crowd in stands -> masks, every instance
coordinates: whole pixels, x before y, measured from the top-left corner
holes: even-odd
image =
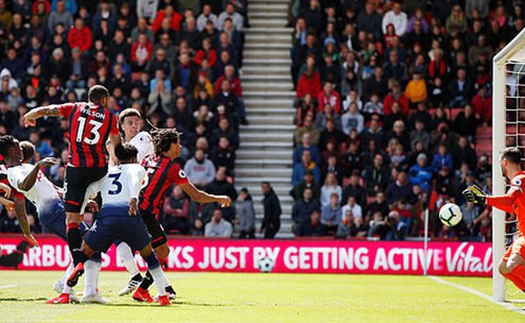
[[[62,163],[47,170],[47,175],[59,186],[63,186],[68,143],[68,119],[45,118],[34,128],[24,128],[22,115],[37,106],[67,102],[86,101],[86,89],[96,84],[104,85],[111,93],[107,108],[117,115],[126,108],[138,109],[146,120],[143,127],[175,127],[181,132],[183,149],[180,163],[193,183],[213,194],[225,194],[236,200],[238,195],[233,185],[235,152],[239,145],[238,127],[246,123],[239,72],[242,65],[243,32],[246,22],[246,1],[144,0],[133,1],[41,0],[0,1],[0,135],[13,134],[18,140],[30,140],[36,147],[36,161],[43,157],[56,156]],[[216,205],[202,206],[193,202],[177,187],[164,202],[161,221],[169,233],[215,236],[231,236],[233,221],[239,224],[245,235],[254,235],[253,204],[250,211],[248,192],[241,192],[237,215],[234,207],[216,210]],[[20,232],[14,212],[3,211],[0,218],[0,232]],[[36,232],[42,231],[33,208],[29,208],[32,229]]]
[[[525,1],[456,0],[406,1],[296,0],[290,2],[290,26],[294,27],[291,71],[296,91],[296,124],[292,195],[295,201],[293,211],[294,233],[299,236],[374,237],[385,240],[403,240],[409,236],[423,236],[424,209],[430,208],[431,235],[435,237],[491,241],[491,209],[465,202],[461,193],[469,184],[476,183],[491,192],[491,157],[481,149],[480,133],[491,133],[492,103],[492,57],[523,28]],[[462,208],[464,219],[458,227],[450,228],[442,225],[437,216],[440,206],[451,201]]]

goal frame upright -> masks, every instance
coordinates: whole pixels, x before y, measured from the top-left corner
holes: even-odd
[[[492,194],[497,195],[505,194],[506,190],[506,182],[502,175],[498,160],[500,153],[506,146],[506,64],[521,50],[525,48],[525,27],[500,51],[493,57],[493,87],[492,96],[493,100],[492,113],[492,151],[493,155],[492,164],[492,179],[493,183]],[[498,272],[498,265],[505,252],[505,241],[506,237],[505,226],[505,212],[493,207],[492,223],[493,265],[493,300],[497,302],[504,302],[506,293],[506,283],[505,278]]]

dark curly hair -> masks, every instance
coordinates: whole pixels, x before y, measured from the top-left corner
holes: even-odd
[[[7,157],[8,152],[11,147],[15,144],[15,140],[16,140],[13,136],[9,135],[5,135],[0,137],[0,155],[2,155],[5,157]]]
[[[174,128],[166,128],[162,129],[155,129],[151,131],[151,134],[155,150],[156,155],[160,155],[160,154],[169,150],[172,143],[176,144],[179,143],[180,133]]]
[[[120,148],[115,150],[116,157],[122,162],[127,162],[131,161],[132,158],[136,158],[138,153],[138,152],[137,148],[133,145],[129,143],[125,143],[118,147]]]

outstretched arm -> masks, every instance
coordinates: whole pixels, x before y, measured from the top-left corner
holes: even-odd
[[[18,189],[26,192],[30,190],[34,185],[38,177],[38,174],[41,168],[57,164],[59,163],[57,159],[50,157],[46,157],[38,162],[33,168],[29,174],[23,180],[17,184]]]
[[[29,127],[36,126],[36,120],[39,118],[46,116],[50,116],[57,117],[61,115],[59,109],[60,105],[47,105],[49,106],[44,106],[36,108],[28,112],[24,115],[24,123],[25,127]]]
[[[179,185],[181,188],[190,198],[199,203],[212,203],[217,202],[223,207],[229,207],[231,203],[230,197],[223,195],[216,195],[210,194],[198,189],[190,182]]]
[[[513,210],[513,205],[515,201],[522,193],[520,188],[512,186],[509,190],[505,195],[495,196],[487,196],[486,201],[487,205],[491,205],[508,213],[515,213],[514,208]]]
[[[15,206],[15,211],[18,221],[19,221],[19,225],[24,235],[34,246],[38,247],[38,243],[34,237],[31,233],[25,206],[25,200],[22,198],[15,196],[14,200]]]

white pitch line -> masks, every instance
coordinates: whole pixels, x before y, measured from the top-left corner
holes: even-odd
[[[17,287],[17,285],[15,284],[9,284],[11,285],[6,285],[0,286],[0,289],[5,289]]]
[[[522,315],[525,315],[525,310],[516,307],[510,304],[502,302],[497,302],[492,299],[492,297],[483,293],[468,287],[458,284],[447,281],[439,277],[433,276],[428,276],[429,278],[438,283],[456,288],[470,293],[489,301]]]

